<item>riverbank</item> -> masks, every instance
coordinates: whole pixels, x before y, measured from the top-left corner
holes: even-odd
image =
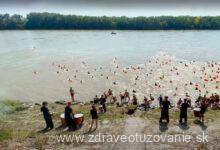
[[[74,105],[73,108],[74,112],[83,112],[85,119],[83,126],[79,130],[72,132],[68,132],[61,128],[60,114],[64,111],[64,105],[49,103],[49,107],[52,112],[54,112],[53,118],[55,126],[55,129],[45,133],[41,131],[45,126],[44,120],[39,105],[32,105],[27,107],[22,104],[23,108],[10,113],[6,113],[4,118],[0,122],[0,149],[52,149],[92,149],[90,148],[99,149],[122,149],[124,144],[110,142],[100,143],[78,142],[75,141],[71,142],[58,142],[55,135],[84,135],[88,141],[89,134],[96,135],[100,134],[105,135],[128,135],[136,133],[150,135],[171,135],[180,134],[182,135],[187,134],[194,137],[203,133],[204,132],[208,137],[209,142],[197,142],[183,143],[161,142],[145,143],[140,147],[145,148],[155,148],[160,149],[161,147],[169,149],[175,148],[179,149],[184,148],[191,149],[189,148],[206,149],[215,149],[218,147],[215,143],[220,141],[217,136],[220,134],[219,126],[220,120],[220,110],[212,110],[209,108],[205,115],[205,121],[204,125],[197,123],[194,117],[191,109],[188,113],[189,119],[187,128],[178,124],[179,118],[179,110],[174,108],[170,110],[170,122],[167,128],[159,125],[160,109],[154,109],[146,112],[137,110],[133,115],[128,115],[124,112],[123,107],[117,107],[114,105],[108,105],[107,109],[108,109],[107,113],[99,115],[99,126],[97,130],[91,133],[88,133],[89,126],[91,121],[89,113],[90,105]],[[139,144],[135,144],[133,145],[139,146]],[[134,125],[139,124],[138,127]],[[20,106],[21,103],[17,105]]]
[[[94,143],[89,143],[85,144],[74,141],[71,143],[66,143],[62,144],[57,142],[56,135],[62,134],[66,135],[70,134],[81,135],[87,134],[90,126],[91,119],[90,115],[90,111],[91,105],[87,104],[82,106],[80,105],[73,105],[73,109],[75,113],[80,112],[84,114],[84,122],[82,128],[73,132],[69,132],[62,128],[61,125],[60,115],[64,112],[65,105],[63,105],[52,103],[49,104],[49,108],[53,113],[53,117],[55,128],[47,133],[43,131],[45,124],[42,114],[40,111],[40,105],[33,104],[28,106],[24,103],[13,102],[17,104],[12,106],[11,105],[12,101],[6,104],[5,107],[13,107],[14,112],[6,112],[2,115],[4,116],[0,121],[0,148],[7,149],[28,149],[35,148],[40,149],[51,148],[53,149],[57,147],[62,148],[74,147],[82,145],[86,145],[89,146],[90,144],[94,145]],[[124,121],[126,117],[122,109],[118,108],[116,110],[115,106],[108,106],[108,110],[107,113],[99,115],[99,129],[94,133],[99,132],[104,134],[108,133],[113,134],[119,134],[124,125]],[[16,109],[20,107],[21,104],[23,109]]]

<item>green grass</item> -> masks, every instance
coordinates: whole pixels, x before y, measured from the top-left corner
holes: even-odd
[[[9,100],[5,100],[1,101],[0,99],[0,123],[2,120],[6,120],[5,119],[9,114],[13,114],[15,112],[21,111],[26,109],[28,108],[24,106],[23,103],[22,103],[18,101]]]
[[[11,135],[12,131],[11,129],[3,129],[1,130],[0,131],[0,141],[9,140],[7,139],[12,139],[12,133]]]
[[[33,131],[29,130],[19,130],[13,129],[15,130],[11,129],[4,129],[0,130],[0,141],[8,140],[12,139],[13,141],[22,142],[27,138],[35,137],[35,133]]]
[[[0,113],[12,113],[16,111],[21,111],[26,109],[27,108],[23,105],[24,104],[18,101],[8,100],[2,100],[4,101],[0,101]]]
[[[25,141],[25,139],[30,138],[32,138],[36,136],[36,133],[32,132],[34,131],[28,130],[13,130],[11,134],[12,134],[12,137],[11,137],[14,141],[21,142]]]
[[[124,111],[123,108],[119,107],[111,106],[111,105],[107,107],[107,111],[108,112],[99,114],[99,119],[102,120],[106,120],[113,121],[123,119],[125,118],[125,115],[123,111]]]
[[[131,110],[133,110],[137,109],[137,105],[129,105],[127,108]]]
[[[0,100],[0,123],[6,119],[6,118],[9,119],[10,115],[11,115],[16,112],[21,111],[26,109],[27,108],[23,105],[24,104],[18,101],[8,100]],[[18,135],[19,139],[21,137],[22,139],[22,135],[21,134],[17,132],[15,132],[9,127],[5,128],[3,128],[1,129],[0,127],[0,141],[8,140],[9,139],[13,139],[14,135],[15,137],[17,133],[20,135]]]

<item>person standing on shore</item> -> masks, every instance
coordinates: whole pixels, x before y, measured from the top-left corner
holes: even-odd
[[[128,103],[130,100],[130,94],[126,89],[124,93],[125,102]]]
[[[75,128],[74,121],[74,116],[71,106],[72,105],[71,102],[68,102],[66,107],[65,108],[65,121],[67,125],[69,130],[71,130]]]
[[[165,119],[166,119],[167,123],[169,123],[169,115],[170,101],[168,100],[168,96],[165,96],[164,101],[162,103],[162,107],[160,121],[158,122],[162,123],[162,120]]]
[[[91,131],[94,123],[94,121],[96,125],[95,130],[98,128],[98,117],[97,110],[95,106],[96,105],[92,105],[92,110],[91,108],[90,112],[92,119],[91,125],[89,131],[90,133]]]
[[[120,92],[121,105],[122,105],[126,102],[125,101],[124,102],[125,98],[124,94],[123,94]]]
[[[187,100],[188,99],[184,99],[184,101],[181,105],[180,103],[180,118],[179,123],[182,124],[183,118],[186,125],[187,123],[187,110],[190,106],[190,105]]]
[[[100,105],[102,105],[102,108],[105,113],[107,111],[106,104],[106,99],[104,95],[102,95],[100,99]]]
[[[161,94],[158,99],[159,103],[160,108],[162,106],[163,98]]]
[[[138,101],[136,96],[137,95],[133,94],[132,104],[134,105],[138,105]]]
[[[69,90],[72,101],[73,103],[75,100],[75,93],[72,87],[70,87],[70,90]]]
[[[48,103],[46,102],[44,102],[42,103],[41,112],[43,112],[43,114],[46,124],[46,130],[51,129],[55,128],[54,127],[54,125],[52,119],[52,115],[49,111],[48,107]]]
[[[200,120],[203,124],[204,122],[204,115],[207,110],[208,104],[207,100],[202,100],[201,105],[201,109],[200,111],[201,115]]]
[[[152,94],[150,94],[150,100],[153,101],[154,101],[154,96],[153,98]]]
[[[144,97],[144,109],[145,111],[149,110],[150,107],[149,102],[147,98],[148,97]]]
[[[95,95],[95,96],[93,101],[96,105],[99,101],[98,95]]]

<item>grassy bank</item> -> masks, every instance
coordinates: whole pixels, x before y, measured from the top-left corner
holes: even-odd
[[[18,101],[9,100],[5,100],[1,101],[0,99],[0,108],[1,108],[0,112],[3,113],[13,113],[15,111],[20,111],[26,109],[24,108],[28,108],[24,106],[24,104]]]
[[[0,102],[0,124],[4,124],[4,120],[8,119],[8,116],[12,115],[14,113],[25,110],[26,109],[28,108],[24,106],[23,103],[19,102],[20,101],[7,100],[3,100],[1,101]],[[13,129],[12,129],[8,127],[9,128],[0,128],[0,141],[3,141],[9,139],[11,139],[16,136],[12,134],[14,134]],[[21,134],[19,133],[18,133],[19,135]],[[22,136],[21,137],[22,139]]]
[[[1,115],[3,116],[0,122],[0,147],[8,147],[11,140],[16,144],[11,147],[16,148],[20,145],[28,145],[31,147],[30,143],[35,145],[31,146],[36,148],[41,149],[46,145],[50,145],[54,139],[55,135],[60,134],[71,134],[68,132],[64,132],[60,127],[61,125],[60,114],[64,112],[65,105],[62,105],[53,103],[49,103],[49,108],[52,113],[53,111],[53,118],[55,129],[47,133],[41,133],[42,129],[46,126],[43,117],[42,112],[40,112],[40,105],[34,105],[30,107],[25,107],[22,103],[15,101],[2,101],[1,104],[2,109]],[[107,112],[99,114],[99,127],[98,132],[115,132],[114,135],[118,132],[119,128],[123,127],[122,124],[118,125],[118,121],[120,124],[126,117],[123,108],[117,108],[113,105],[109,105],[107,108]],[[72,132],[75,134],[84,134],[89,128],[91,120],[90,111],[91,107],[90,103],[86,105],[74,105],[72,106],[74,113],[84,113],[84,124],[82,129]],[[109,125],[114,126],[118,126],[112,130]]]
[[[45,123],[39,105],[34,105],[30,107],[26,107],[22,103],[15,101],[2,101],[1,104],[2,110],[4,118],[0,120],[0,148],[6,149],[22,149],[25,147],[28,149],[34,148],[41,149],[70,149],[77,146],[94,146],[94,143],[78,143],[74,141],[73,143],[57,143],[55,135],[68,135],[72,134],[77,135],[83,135],[87,136],[86,132],[87,133],[90,126],[91,121],[90,110],[91,106],[90,104],[84,105],[73,105],[72,108],[75,113],[79,113],[79,112],[84,114],[84,123],[81,129],[71,132],[64,131],[64,128],[60,128],[61,125],[60,114],[63,113],[65,105],[62,105],[53,103],[49,103],[49,110],[54,113],[53,118],[55,129],[45,133],[40,131],[45,127]],[[122,107],[117,107],[114,105],[108,105],[106,113],[99,114],[99,128],[92,134],[110,134],[115,135],[120,134],[124,131],[125,123],[125,119],[129,116],[125,113],[126,109]],[[154,109],[146,112],[137,110],[135,114],[131,115],[134,117],[138,117],[142,118],[145,122],[146,129],[144,132],[153,134],[160,133],[158,126],[158,122],[160,117],[160,109]],[[210,127],[209,133],[219,134],[219,128],[215,126],[220,122],[220,110],[213,110],[209,109],[205,115],[205,124]],[[172,134],[180,133],[183,131],[176,126],[179,120],[179,109],[170,109],[170,120],[169,129],[163,133]],[[196,121],[192,111],[189,111],[188,116],[188,123],[190,127],[189,131],[185,131],[190,133],[196,131],[200,132],[199,127],[192,122]],[[96,144],[103,149],[108,149],[108,147],[103,148],[101,143]],[[108,146],[107,142],[104,146]],[[3,112],[3,110],[8,110]]]
[[[5,116],[9,114],[11,114],[15,112],[21,111],[26,109],[28,108],[24,106],[24,104],[18,101],[8,100],[3,100],[1,101],[0,99],[0,122],[3,118],[4,119]]]

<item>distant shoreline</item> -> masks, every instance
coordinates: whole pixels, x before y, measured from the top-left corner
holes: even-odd
[[[33,30],[220,30],[220,16],[164,16],[142,17],[144,16],[136,17],[127,17],[123,16],[119,17],[95,16],[87,16],[69,15],[65,15],[54,13],[49,13],[45,12],[43,13],[29,13],[26,18],[21,15],[17,14],[13,15],[5,14],[0,14],[0,30],[22,30],[26,29]]]

